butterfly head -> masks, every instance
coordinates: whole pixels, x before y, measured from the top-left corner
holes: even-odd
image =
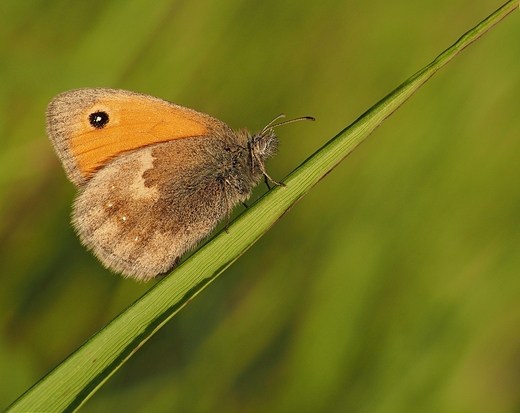
[[[251,137],[249,148],[251,160],[251,163],[253,170],[257,167],[265,178],[277,186],[284,186],[284,185],[272,179],[267,173],[265,167],[265,162],[276,154],[278,150],[279,141],[273,130],[275,127],[302,120],[309,120],[314,121],[315,119],[311,117],[302,117],[276,123],[279,119],[284,118],[285,114],[280,114],[270,122],[258,133]]]

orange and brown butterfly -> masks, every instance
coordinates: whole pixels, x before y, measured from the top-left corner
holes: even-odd
[[[85,88],[68,91],[58,95],[50,103],[47,110],[47,132],[69,178],[78,188],[79,192],[73,206],[72,221],[82,243],[93,252],[106,267],[125,276],[145,281],[171,270],[185,252],[193,248],[214,229],[223,218],[229,215],[233,207],[249,197],[252,190],[264,177],[274,183],[265,170],[265,161],[276,154],[278,142],[272,128],[288,122],[274,124],[278,117],[256,135],[244,130],[235,131],[219,120],[207,115],[152,96],[123,90],[100,88]],[[287,122],[305,119],[314,120],[308,116]]]

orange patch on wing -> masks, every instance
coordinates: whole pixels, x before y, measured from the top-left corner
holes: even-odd
[[[117,102],[109,98],[98,101],[85,115],[81,125],[70,141],[70,148],[82,176],[87,180],[93,172],[111,159],[126,151],[144,147],[151,144],[178,139],[208,135],[208,129],[203,123],[199,123],[195,118],[194,111],[188,113],[181,107],[174,105],[162,104],[132,97],[131,100],[119,98]],[[106,111],[109,115],[109,121],[103,128],[95,129],[89,122],[89,114],[97,111]]]

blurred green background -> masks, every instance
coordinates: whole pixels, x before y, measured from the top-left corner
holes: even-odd
[[[520,13],[516,12],[449,64],[283,218],[261,240],[159,332],[82,408],[84,412],[518,412],[520,408],[520,52]],[[155,283],[139,284],[108,272],[79,243],[68,221],[75,188],[68,182],[45,134],[44,116],[47,103],[59,92],[78,87],[118,87],[150,94],[211,114],[236,128],[260,129],[277,114],[316,116],[317,123],[304,122],[277,129],[281,142],[280,154],[268,163],[269,175],[280,180],[324,143],[503,3],[496,0],[385,1],[379,0],[262,1],[26,0],[1,0],[0,5],[0,390],[1,410]],[[263,186],[254,193],[255,199],[266,190]]]

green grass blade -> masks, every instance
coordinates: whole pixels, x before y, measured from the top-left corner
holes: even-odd
[[[100,331],[10,406],[5,412],[43,411],[48,412],[71,412],[76,410],[129,358],[159,329],[205,287],[229,266],[320,180],[336,166],[388,117],[395,111],[423,84],[462,50],[481,36],[520,5],[520,0],[510,1],[462,37],[432,62],[375,105],[308,159],[284,180],[288,187],[276,187],[234,221],[229,228],[229,233],[221,232],[179,267],[173,275],[165,278]]]

